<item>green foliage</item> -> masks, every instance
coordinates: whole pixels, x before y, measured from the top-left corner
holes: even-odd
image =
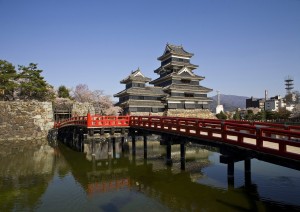
[[[41,75],[42,72],[43,71],[37,68],[37,64],[31,63],[27,66],[18,66],[19,73],[15,68],[10,62],[4,60],[0,60],[0,100],[13,100],[17,98],[24,100],[31,100],[48,101],[54,99],[54,94],[53,87],[47,83]]]
[[[267,121],[268,120],[272,120],[277,119],[277,115],[276,112],[272,111],[267,111],[269,110],[265,111]]]
[[[252,110],[247,110],[247,113],[244,118],[247,120],[253,120],[255,116]]]
[[[71,99],[70,93],[69,89],[66,88],[66,86],[62,85],[58,88],[58,97],[61,98],[67,98]]]
[[[284,108],[280,108],[277,113],[277,118],[282,119],[286,119],[290,118],[290,117],[292,113],[292,112],[287,110]]]
[[[236,120],[241,120],[241,115],[239,111],[237,109],[234,115],[233,114],[233,119]]]
[[[52,86],[48,85],[47,83],[41,75],[42,72],[43,71],[37,68],[37,64],[31,63],[30,62],[29,66],[19,66],[19,79],[20,87],[19,98],[25,100],[33,100],[33,99],[41,101],[48,101],[53,99],[54,98],[54,94]]]
[[[216,114],[216,117],[219,119],[226,120],[227,119],[227,115],[222,111],[218,114]]]
[[[253,120],[265,121],[266,119],[266,115],[265,111],[261,111],[257,113],[256,113],[253,118]]]
[[[0,99],[4,100],[13,99],[13,94],[17,86],[16,80],[17,78],[17,73],[14,66],[12,64],[5,60],[0,60]]]

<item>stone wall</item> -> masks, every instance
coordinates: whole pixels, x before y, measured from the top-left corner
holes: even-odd
[[[149,116],[149,114],[152,116],[162,116],[165,114],[162,112],[155,113],[143,112],[131,112],[130,115],[133,116]]]
[[[31,140],[37,140],[46,138],[48,130],[52,128],[54,124],[53,119],[53,111],[51,102],[44,102],[30,101],[26,102],[22,101],[12,101],[14,102],[6,101],[0,101],[0,141],[4,141]]]
[[[152,117],[153,116],[162,116],[181,117],[186,117],[197,118],[212,119],[216,119],[216,117],[213,113],[208,110],[204,109],[195,109],[191,110],[183,109],[168,109],[166,112],[162,113],[150,113]],[[149,116],[149,112],[133,112],[129,115],[136,116]]]
[[[167,112],[167,116],[182,117],[200,118],[209,119],[216,119],[215,115],[211,112],[209,110],[203,109],[195,109],[191,110],[181,109],[169,109]]]

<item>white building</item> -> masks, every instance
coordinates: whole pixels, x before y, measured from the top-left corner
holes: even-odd
[[[285,108],[286,106],[286,104],[283,98],[279,95],[278,96],[272,97],[269,99],[265,101],[265,110],[272,111],[278,111],[280,107],[281,108]]]
[[[218,114],[222,112],[224,112],[224,110],[223,105],[217,105],[216,108],[216,114]]]
[[[224,108],[223,105],[220,104],[220,91],[216,91],[217,93],[217,105],[215,111],[216,114],[218,114],[222,112],[224,112]]]

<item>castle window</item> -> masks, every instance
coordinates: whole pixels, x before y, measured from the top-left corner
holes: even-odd
[[[190,84],[191,80],[187,79],[181,79],[181,83],[186,84]]]
[[[158,108],[152,108],[152,112],[157,113],[158,112]]]
[[[184,96],[187,97],[194,97],[194,94],[192,93],[184,93]]]

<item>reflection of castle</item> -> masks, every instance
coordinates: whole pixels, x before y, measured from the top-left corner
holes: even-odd
[[[62,144],[60,148],[61,153],[69,165],[73,175],[78,183],[84,188],[90,198],[97,198],[98,194],[102,194],[108,192],[115,192],[122,191],[122,194],[133,191],[135,194],[144,195],[152,200],[156,200],[171,210],[199,210],[203,209],[224,210],[229,210],[233,208],[244,208],[244,202],[253,199],[254,202],[256,198],[239,195],[245,190],[237,189],[238,193],[215,188],[207,185],[200,184],[193,178],[201,173],[201,169],[207,165],[209,153],[200,149],[189,149],[187,155],[191,154],[195,161],[191,163],[203,164],[207,164],[201,167],[196,166],[194,171],[195,175],[190,176],[190,171],[181,172],[179,166],[177,170],[165,167],[163,160],[157,158],[157,151],[160,152],[159,148],[159,144],[153,146],[153,150],[152,154],[156,155],[156,159],[152,157],[149,151],[149,158],[146,162],[142,157],[143,149],[143,145],[137,142],[136,158],[130,158],[130,154],[125,157],[120,153],[121,158],[114,158],[108,155],[106,159],[95,160],[95,157],[89,162],[84,154],[79,154],[69,149]],[[177,149],[173,148],[173,154],[176,159]],[[123,203],[121,204],[135,204],[131,202]],[[148,150],[152,148],[149,144]],[[116,202],[114,206],[120,205]],[[202,163],[203,159],[206,162]],[[239,201],[236,200],[238,196]]]
[[[243,202],[248,201],[248,198],[255,202],[258,197],[254,195],[250,197],[240,195],[245,189],[237,189],[238,193],[215,188],[211,186],[198,183],[199,178],[203,177],[201,171],[203,167],[207,166],[209,152],[198,148],[187,149],[186,152],[194,158],[194,164],[202,164],[202,166],[195,166],[187,172],[182,172],[179,168],[166,168],[166,167],[161,157],[157,157],[157,151],[161,153],[158,147],[161,147],[158,142],[155,146],[148,145],[148,150],[154,148],[153,154],[156,157],[152,157],[150,152],[147,161],[143,160],[143,147],[142,142],[136,141],[136,157],[130,157],[129,153],[125,156],[120,152],[120,158],[111,157],[111,154],[107,154],[107,159],[95,160],[94,156],[91,161],[87,160],[85,154],[79,154],[62,145],[60,150],[69,165],[73,175],[76,180],[85,190],[87,195],[91,198],[103,197],[104,193],[110,192],[109,197],[114,192],[132,196],[137,194],[161,203],[169,209],[174,209],[191,210],[191,206],[195,210],[199,210],[204,208],[223,209],[229,210],[233,207],[244,208]],[[117,208],[121,205],[134,204],[134,198],[127,203],[121,202],[121,204],[109,202],[103,205],[101,203],[101,208],[109,205]],[[175,144],[172,152],[175,159],[179,152]],[[105,148],[99,151],[103,151],[102,155],[105,155]],[[241,201],[236,202],[237,196]],[[176,166],[174,162],[172,167]],[[255,190],[252,194],[256,194]]]
[[[178,46],[167,44],[163,55],[158,58],[161,62],[161,66],[154,71],[154,72],[160,76],[154,80],[144,76],[138,68],[127,77],[120,82],[126,84],[126,89],[114,95],[115,97],[119,97],[119,101],[117,105],[123,108],[125,114],[144,114],[154,113],[159,116],[164,112],[166,113],[175,110],[185,112],[189,111],[195,114],[196,111],[199,112],[204,109],[208,109],[208,105],[212,100],[207,97],[207,93],[211,91],[211,89],[198,85],[205,78],[202,76],[198,76],[193,72],[198,66],[189,62],[193,54],[186,51],[182,46]],[[148,82],[155,86],[145,86]]]

